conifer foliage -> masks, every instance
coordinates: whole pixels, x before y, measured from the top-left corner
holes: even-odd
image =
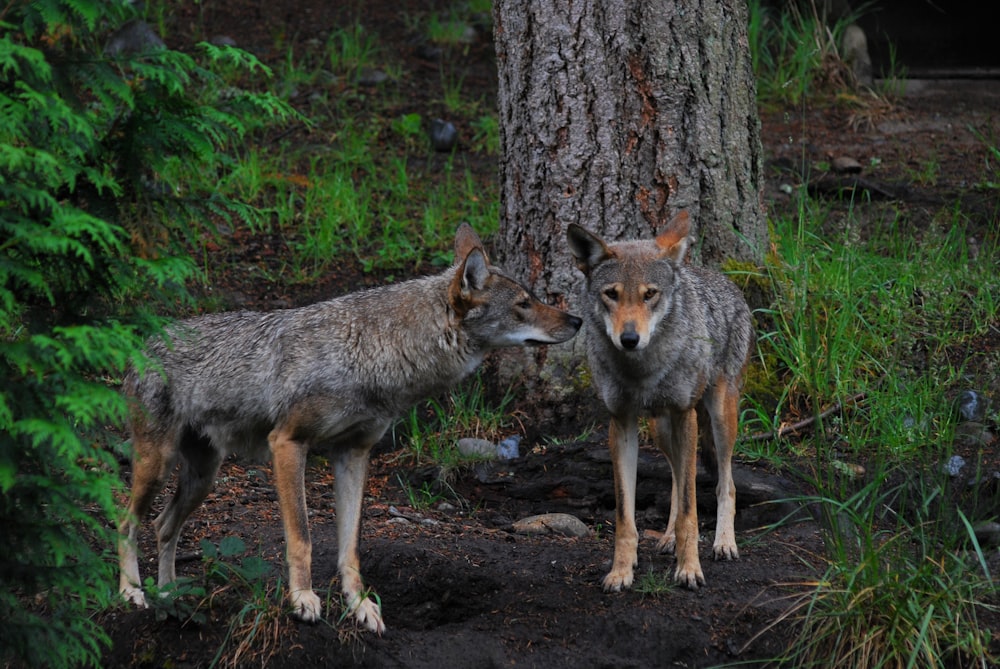
[[[202,45],[188,53],[168,49],[159,40],[112,46],[112,37],[137,24],[136,6],[120,0],[16,0],[0,6],[0,487],[0,664],[59,667],[97,664],[108,639],[92,619],[93,612],[115,602],[114,559],[115,491],[121,486],[105,426],[120,424],[124,405],[112,382],[131,360],[141,363],[142,340],[158,327],[162,306],[182,300],[194,266],[180,251],[182,243],[202,231],[203,222],[221,217],[254,223],[258,214],[254,207],[217,196],[209,186],[165,179],[170,161],[180,161],[193,172],[223,178],[232,165],[234,148],[258,128],[292,116],[288,106],[266,93],[250,93],[230,85],[219,72],[261,79],[270,73],[253,57],[236,49]]]

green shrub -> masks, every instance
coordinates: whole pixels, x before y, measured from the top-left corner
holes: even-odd
[[[181,301],[194,266],[167,244],[187,239],[201,230],[196,222],[207,214],[253,221],[254,209],[190,187],[180,179],[164,181],[168,161],[179,160],[191,167],[223,173],[231,166],[230,147],[263,122],[289,116],[288,108],[273,98],[227,87],[214,72],[222,64],[263,72],[257,60],[236,50],[203,46],[198,58],[162,48],[140,53],[104,54],[103,44],[110,32],[135,16],[128,2],[50,1],[8,4],[0,13],[0,222],[0,485],[0,530],[4,543],[0,571],[0,662],[53,667],[97,664],[107,639],[91,615],[114,599],[111,551],[118,484],[116,457],[106,447],[106,425],[121,422],[124,405],[112,382],[132,360],[138,363],[144,338],[158,326],[158,304]]]

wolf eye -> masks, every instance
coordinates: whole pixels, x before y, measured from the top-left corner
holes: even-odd
[[[651,301],[657,296],[659,291],[655,288],[648,288],[645,292],[643,296],[644,301]]]
[[[516,304],[516,307],[525,310],[530,309],[531,305],[531,302],[529,298],[524,298]]]
[[[618,292],[616,288],[609,288],[604,291],[604,295],[609,299],[614,301],[618,301]]]

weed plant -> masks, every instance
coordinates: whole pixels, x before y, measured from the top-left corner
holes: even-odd
[[[787,611],[774,623],[795,621],[796,636],[787,655],[776,662],[777,666],[798,667],[848,666],[859,669],[922,667],[937,669],[960,667],[972,669],[996,665],[989,652],[993,632],[980,624],[980,613],[997,609],[997,593],[985,555],[967,518],[940,502],[942,480],[916,480],[887,467],[880,469],[867,484],[848,496],[821,494],[800,500],[820,514],[826,551],[817,560],[826,567],[815,582],[795,584],[805,591],[791,598]],[[819,481],[817,489],[830,490],[828,482]]]
[[[0,517],[4,546],[0,586],[0,665],[72,667],[97,665],[109,639],[92,615],[114,602],[112,563],[101,548],[115,544],[118,441],[104,426],[122,423],[126,405],[114,386],[129,363],[143,367],[143,341],[162,324],[160,311],[186,304],[185,283],[193,277],[193,266],[178,250],[212,231],[198,220],[258,222],[256,208],[218,193],[204,176],[224,174],[232,164],[230,148],[274,121],[294,117],[292,110],[270,94],[253,94],[227,84],[219,72],[243,68],[259,77],[267,73],[260,61],[238,50],[201,45],[193,55],[158,47],[113,53],[104,50],[108,31],[138,17],[133,3],[79,0],[8,3],[0,13],[0,203],[0,413]],[[199,178],[189,181],[177,176],[179,163]]]

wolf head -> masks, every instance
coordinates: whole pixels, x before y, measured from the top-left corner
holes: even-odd
[[[653,240],[620,242],[610,244],[578,225],[570,224],[567,233],[569,247],[578,267],[587,278],[588,303],[593,312],[588,316],[602,323],[610,342],[620,351],[640,351],[648,345],[657,326],[671,308],[676,287],[677,275],[688,246],[689,220],[686,212],[681,211],[671,222],[667,230]]]
[[[554,344],[563,342],[573,337],[582,325],[582,319],[541,302],[524,286],[490,264],[480,239],[468,223],[463,223],[457,231],[455,241],[455,258],[459,264],[450,286],[449,297],[452,308],[461,320],[463,330],[477,346],[484,350],[510,346]]]

